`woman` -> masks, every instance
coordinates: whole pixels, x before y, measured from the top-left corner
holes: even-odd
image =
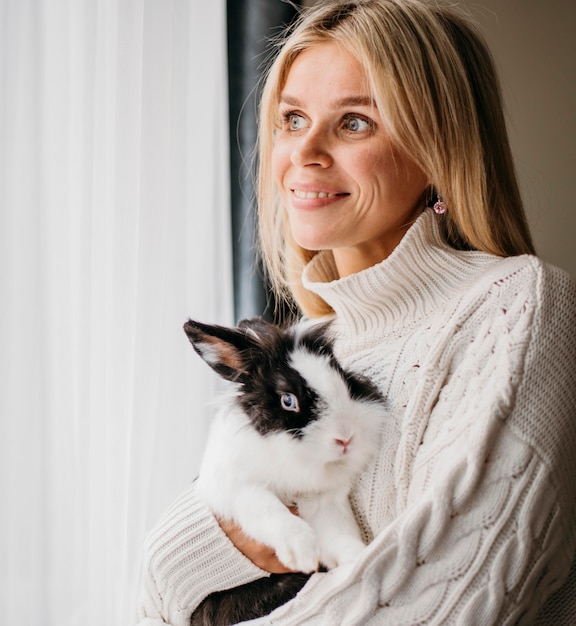
[[[276,290],[312,318],[333,317],[337,355],[344,365],[370,376],[388,399],[389,413],[379,454],[359,479],[350,498],[368,546],[355,566],[315,575],[295,599],[273,613],[274,624],[532,624],[549,597],[566,582],[576,549],[576,285],[565,273],[536,259],[524,216],[507,139],[497,78],[487,48],[468,21],[452,7],[421,0],[324,1],[306,13],[285,40],[268,74],[262,96],[260,132],[259,213],[263,254]],[[142,624],[185,625],[204,596],[285,569],[270,550],[247,539],[236,526],[214,518],[196,497],[193,484],[166,515],[147,541],[139,616]],[[544,624],[550,602],[538,622]]]

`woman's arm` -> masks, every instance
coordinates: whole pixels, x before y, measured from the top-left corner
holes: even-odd
[[[262,570],[270,573],[277,574],[288,573],[293,571],[288,568],[278,559],[274,550],[270,547],[256,541],[247,536],[238,525],[233,522],[219,519],[220,526],[229,539],[239,551],[247,557],[251,562]],[[292,514],[297,514],[297,509],[293,507],[289,507]]]
[[[168,624],[172,626],[188,626],[191,613],[205,597],[214,591],[235,587],[267,575],[267,573],[258,567],[234,547],[210,511],[197,496],[194,482],[172,506],[147,538],[144,555],[137,612],[139,626],[155,626],[159,624]]]

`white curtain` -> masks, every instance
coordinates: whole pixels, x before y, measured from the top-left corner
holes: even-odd
[[[126,626],[132,623],[142,540],[163,510],[195,475],[204,439],[216,377],[194,353],[181,328],[187,316],[223,323],[231,322],[231,303],[227,172],[228,168],[224,0],[0,0],[0,624],[7,626]]]

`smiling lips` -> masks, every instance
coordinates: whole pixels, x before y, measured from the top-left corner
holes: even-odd
[[[291,189],[292,195],[292,204],[295,209],[310,209],[321,208],[351,194],[344,192],[335,193],[328,191],[313,191],[305,189]]]
[[[296,189],[291,190],[295,196],[300,199],[306,199],[310,200],[315,199],[321,199],[335,197],[340,197],[348,194],[343,193],[332,193],[320,191],[321,192],[316,192],[304,191]]]

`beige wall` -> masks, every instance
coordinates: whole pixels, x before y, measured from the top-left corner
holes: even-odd
[[[571,0],[480,0],[472,6],[486,7],[475,11],[498,64],[506,104],[509,130],[525,204],[538,251],[542,257],[567,270],[576,278],[576,45],[574,37],[576,30],[576,3]]]
[[[576,2],[568,0],[465,0],[464,4],[470,8],[486,37],[499,67],[504,94],[510,135],[523,196],[538,252],[545,259],[567,270],[576,278],[576,7]]]

